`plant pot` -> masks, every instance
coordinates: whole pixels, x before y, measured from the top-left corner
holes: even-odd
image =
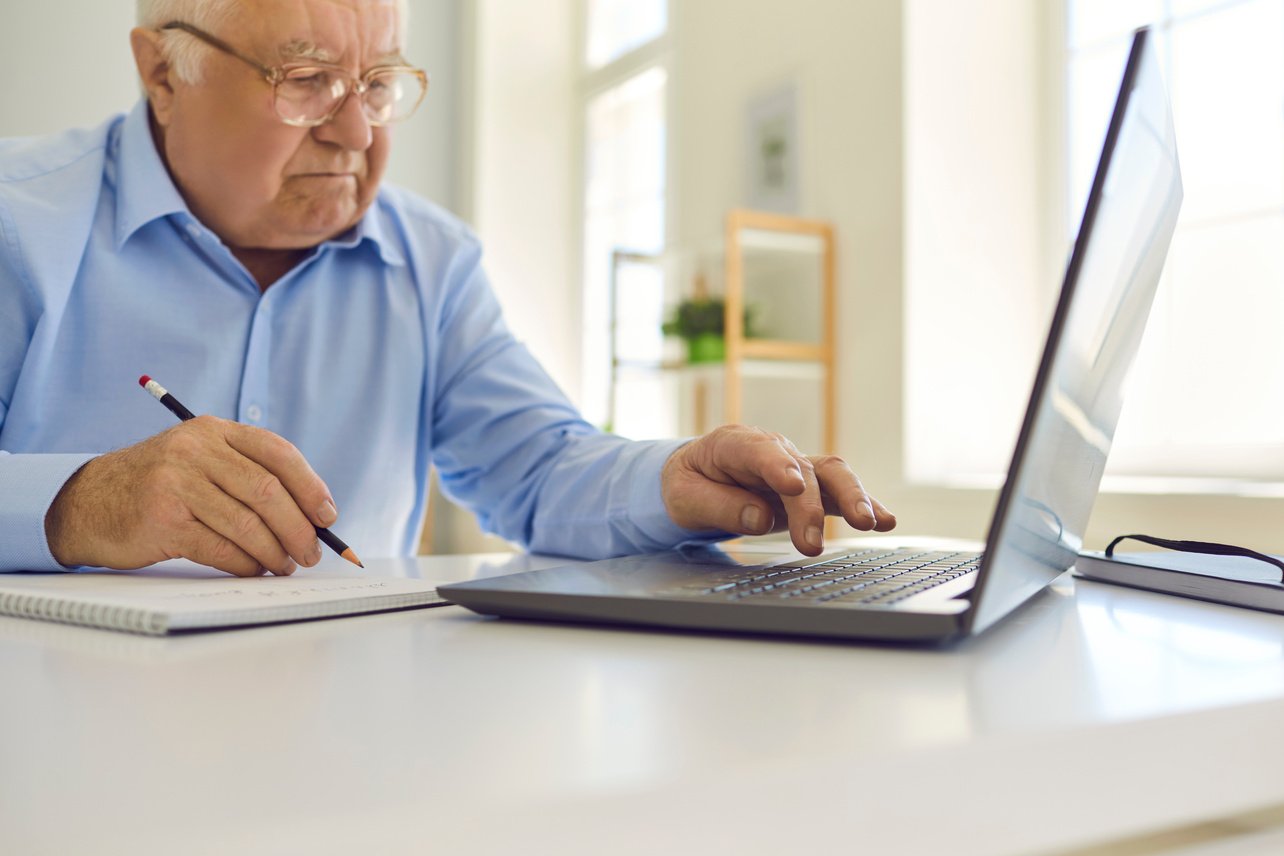
[[[703,363],[720,362],[725,359],[725,339],[722,335],[715,333],[705,333],[686,340],[688,362],[692,364]]]

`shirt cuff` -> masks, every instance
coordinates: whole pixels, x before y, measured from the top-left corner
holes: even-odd
[[[669,457],[692,439],[655,442],[640,455],[635,472],[648,474],[643,477],[633,479],[629,507],[632,521],[638,532],[661,550],[691,543],[706,543],[739,537],[735,534],[716,530],[693,530],[682,527],[673,522],[664,504],[662,489],[662,470]]]
[[[72,570],[56,561],[48,546],[44,518],[62,486],[86,463],[96,454],[0,454],[0,567],[0,572],[17,571],[65,571]]]

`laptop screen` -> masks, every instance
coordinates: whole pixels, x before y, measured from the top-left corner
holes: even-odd
[[[1098,489],[1122,406],[1125,380],[1140,342],[1177,219],[1182,196],[1182,185],[1169,104],[1158,67],[1153,35],[1145,28],[1136,33],[1076,243],[1070,261],[1009,474],[997,505],[970,616],[970,630],[980,632],[1074,564]]]

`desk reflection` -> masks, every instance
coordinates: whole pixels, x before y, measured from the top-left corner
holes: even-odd
[[[1025,731],[1098,724],[1193,711],[1278,697],[1284,689],[1284,617],[1063,577],[1034,603],[968,646],[975,646],[969,692],[974,719],[980,732]]]

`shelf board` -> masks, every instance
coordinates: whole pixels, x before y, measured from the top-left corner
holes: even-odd
[[[822,345],[793,341],[758,339],[745,339],[742,346],[742,361],[754,360],[768,361],[806,362],[822,364],[828,362],[828,349]],[[646,360],[618,358],[613,362],[617,368],[650,370],[661,369],[667,370],[692,367],[684,360]],[[696,365],[722,366],[723,362]]]
[[[770,360],[748,359],[741,362],[740,371],[742,378],[749,379],[777,378],[781,379],[822,381],[825,375],[826,368],[823,362],[806,360]]]
[[[614,366],[619,369],[638,371],[670,371],[687,368],[689,364],[679,360],[646,360],[617,358],[614,362]],[[722,366],[721,362],[715,365]]]
[[[741,232],[742,249],[747,253],[759,254],[774,253],[802,254],[809,256],[822,256],[825,251],[825,246],[820,236],[812,234],[800,234],[753,229]]]
[[[743,340],[742,354],[745,359],[766,359],[825,362],[828,358],[828,349],[822,345],[802,342],[751,338]]]
[[[740,375],[747,378],[782,378],[802,380],[822,380],[825,373],[825,364],[819,360],[779,360],[747,359],[740,362]],[[664,361],[616,360],[615,367],[623,372],[640,372],[682,373],[688,376],[719,380],[724,376],[725,362],[716,362],[691,364],[679,361]]]

